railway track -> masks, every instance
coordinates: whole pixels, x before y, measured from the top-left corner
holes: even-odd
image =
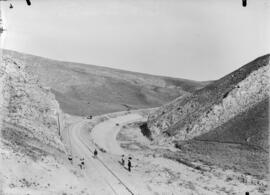
[[[113,194],[118,195],[126,194],[135,195],[134,191],[112,170],[101,158],[98,157],[94,159],[98,161],[95,161],[98,163],[106,170],[109,175],[110,173],[110,178],[116,180],[113,182],[109,182],[107,177],[106,179],[104,176],[105,175],[100,174],[104,181],[108,186],[111,190]],[[68,140],[70,151],[72,151],[72,142],[71,137],[72,133],[69,131],[74,131],[74,130],[78,131],[78,135],[77,137],[81,144],[93,155],[94,153],[94,148],[93,150],[94,144],[91,146],[82,139],[82,137],[81,128],[84,124],[83,120],[82,122],[78,122],[77,125],[72,125],[71,128],[67,129],[66,136],[66,141],[68,138]],[[117,190],[115,186],[110,183],[117,183],[117,184],[122,186],[123,189],[125,189],[125,193],[121,193],[117,192]],[[92,158],[94,157],[90,157],[88,158]],[[118,188],[120,187],[118,186],[117,186]]]

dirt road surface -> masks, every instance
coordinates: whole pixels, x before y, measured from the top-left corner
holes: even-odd
[[[62,132],[62,136],[69,151],[73,158],[73,166],[77,168],[86,179],[92,194],[110,194],[125,195],[134,194],[138,195],[157,194],[186,194],[242,194],[247,191],[251,192],[258,193],[258,184],[254,185],[253,178],[246,178],[247,183],[243,183],[240,178],[244,176],[231,170],[225,171],[215,167],[208,167],[205,165],[197,165],[203,167],[204,171],[187,166],[186,164],[167,159],[159,154],[160,146],[156,146],[144,137],[138,128],[133,128],[127,124],[135,122],[145,121],[145,118],[137,112],[129,112],[110,115],[99,116],[89,120],[79,117],[72,117],[68,118],[69,124]],[[121,154],[125,154],[125,158],[132,156],[132,168],[130,173],[127,169],[127,167],[120,164]],[[129,147],[121,148],[117,138],[120,132],[124,138],[123,144],[129,144]],[[80,158],[85,158],[85,168],[81,170],[79,168]],[[95,149],[99,150],[97,158],[94,157],[93,153]],[[170,148],[161,148],[162,151],[171,150]]]
[[[146,190],[138,191],[138,189],[147,189],[146,187],[142,188],[143,183],[139,184],[132,179],[131,174],[123,167],[118,162],[123,151],[116,142],[116,136],[119,128],[115,123],[121,124],[141,119],[141,115],[128,115],[109,120],[98,125],[93,130],[93,137],[95,137],[98,143],[107,151],[111,152],[110,154],[99,152],[96,159],[93,155],[93,151],[97,148],[91,138],[87,126],[88,121],[84,119],[76,118],[71,126],[64,132],[63,136],[73,158],[73,165],[76,166],[80,164],[80,158],[85,158],[85,167],[82,171],[89,180],[89,184],[93,190],[93,193],[100,194],[115,194],[119,195],[132,194],[153,194]]]

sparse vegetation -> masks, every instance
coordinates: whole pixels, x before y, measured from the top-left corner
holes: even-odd
[[[4,179],[1,183],[0,194],[10,194],[10,190],[14,194],[38,194],[43,193],[60,194],[64,191],[68,190],[72,194],[79,194],[68,189],[66,184],[73,180],[72,183],[77,182],[81,187],[81,181],[77,181],[80,179],[76,176],[63,165],[64,147],[58,134],[58,124],[56,114],[61,112],[53,94],[41,86],[35,76],[26,73],[24,64],[20,61],[16,62],[9,56],[3,56],[0,67],[0,71],[5,70],[0,76],[0,90],[1,120],[0,125],[1,129],[0,156],[0,172]],[[61,181],[58,180],[59,175],[62,175]],[[57,180],[57,188],[55,185]]]
[[[34,75],[37,75],[43,84],[50,87],[60,105],[61,109],[65,112],[74,115],[87,116],[90,112],[94,115],[98,115],[120,111],[132,110],[142,108],[148,108],[160,106],[164,103],[202,87],[207,83],[188,80],[157,76],[150,75],[108,68],[82,64],[66,62],[62,62],[25,54],[13,51],[3,50],[4,55],[9,55],[18,60],[23,60],[26,65],[26,71]]]
[[[158,110],[150,115],[148,125],[153,132],[160,131],[159,136],[167,132],[168,141],[173,137],[175,147],[181,150],[180,152],[164,154],[165,156],[187,165],[191,162],[201,162],[208,166],[218,166],[225,170],[232,170],[264,180],[267,178],[269,167],[269,88],[269,61],[270,55],[265,55],[251,62],[237,70],[210,84],[203,88],[198,90],[191,94],[179,98],[163,106]],[[156,136],[158,142],[161,137]],[[165,142],[162,138],[160,142]]]
[[[141,130],[142,134],[152,141],[153,140],[151,132],[147,125],[146,121],[145,123],[143,123],[140,125],[139,126]]]
[[[173,155],[169,155],[169,158],[179,161],[191,162],[195,162],[199,161],[209,166],[217,166],[222,168],[225,170],[233,170],[242,173],[246,175],[251,175],[259,179],[266,179],[268,174],[268,153],[261,151],[255,149],[251,147],[235,144],[217,142],[197,141],[192,140],[181,144],[180,145],[181,152],[173,153]]]
[[[227,75],[222,78],[211,83],[205,87],[194,92],[180,97],[169,103],[164,105],[158,110],[149,116],[148,124],[148,128],[159,129],[159,132],[169,131],[169,135],[175,136],[177,134],[179,135],[178,139],[190,139],[208,131],[221,125],[225,122],[234,117],[239,113],[242,112],[269,97],[268,93],[269,89],[267,73],[269,69],[269,54],[256,59],[237,70]],[[188,129],[187,133],[183,132]]]

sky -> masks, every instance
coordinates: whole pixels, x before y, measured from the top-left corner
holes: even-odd
[[[260,56],[270,52],[270,0],[248,0],[248,5],[244,9],[241,0],[75,0],[32,0],[32,4],[29,8],[24,0],[12,0],[7,2],[1,1],[1,12],[5,31],[2,37],[1,46],[5,48],[59,60],[78,62],[152,74],[163,75],[202,81],[217,79],[240,67],[246,63]],[[10,2],[14,5],[14,9],[9,9]]]

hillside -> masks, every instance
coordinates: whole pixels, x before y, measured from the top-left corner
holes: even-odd
[[[77,173],[69,167],[65,161],[65,148],[61,140],[59,135],[58,116],[63,115],[53,94],[48,89],[41,85],[36,76],[25,71],[25,64],[15,60],[5,55],[1,60],[0,69],[0,110],[1,108],[0,123],[1,136],[0,145],[0,194],[62,194],[66,193],[71,194],[82,194],[81,191],[88,189],[82,176],[78,177]]]
[[[41,155],[46,154],[55,154],[64,152],[64,148],[58,135],[58,130],[57,115],[61,113],[59,106],[53,95],[45,88],[41,86],[36,76],[28,74],[24,71],[24,65],[8,57],[3,57],[3,60],[1,64],[1,82],[2,96],[1,107],[2,121],[1,136],[6,144],[11,146],[14,150],[20,150],[30,156],[37,157],[37,154]]]
[[[241,113],[235,117],[228,121],[222,125],[210,131],[193,139],[200,141],[220,142],[227,143],[231,143],[243,145],[254,146],[255,149],[261,149],[267,151],[269,150],[269,144],[268,140],[269,130],[269,99],[265,99],[249,109]]]
[[[175,141],[175,145],[182,151],[172,157],[173,159],[191,161],[199,161],[211,166],[216,165],[225,169],[231,169],[242,173],[246,175],[252,175],[259,179],[267,179],[269,172],[269,111],[268,113],[269,105],[269,100],[265,99],[253,107],[240,114],[213,130],[187,141]]]
[[[182,161],[200,161],[210,165],[216,165],[226,169],[231,169],[239,171],[245,174],[250,174],[259,178],[266,178],[268,173],[269,131],[269,54],[256,59],[222,78],[191,94],[183,96],[163,106],[149,116],[147,125],[156,141],[160,143],[165,142],[172,142],[182,151],[168,157]]]
[[[269,65],[269,55],[265,55],[251,62],[228,75],[218,80],[213,82],[205,87],[194,92],[194,93],[183,96],[163,106],[149,117],[148,126],[154,133],[158,135],[164,133],[171,136],[175,136],[177,140],[184,140],[193,138],[209,131],[225,123],[239,114],[247,110],[262,101],[268,98],[269,88],[268,77]]]
[[[12,51],[4,50],[2,54],[8,55],[27,64],[26,69],[29,72],[37,75],[43,84],[50,87],[61,107],[64,112],[75,115],[86,115],[90,114],[94,115],[132,109],[155,107],[159,106],[180,96],[188,94],[206,85],[209,82],[199,82],[182,79],[171,78],[144,74],[96,66],[67,62],[63,62],[44,58]]]

